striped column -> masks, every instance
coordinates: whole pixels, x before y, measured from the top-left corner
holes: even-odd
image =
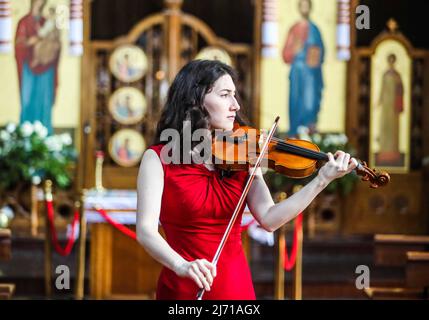
[[[336,46],[337,50],[337,57],[339,60],[346,61],[350,59],[350,0],[337,0],[337,42]]]
[[[70,15],[69,38],[69,51],[70,55],[78,56],[82,55],[83,51],[83,0],[70,0]]]
[[[12,51],[12,26],[11,9],[10,0],[0,0],[0,53],[8,53]]]
[[[269,58],[274,58],[278,56],[278,40],[279,36],[278,21],[278,7],[277,0],[263,0],[262,17],[262,42],[261,40],[262,48],[262,57]]]

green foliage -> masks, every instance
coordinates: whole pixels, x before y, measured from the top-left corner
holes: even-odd
[[[37,120],[34,124],[27,122],[19,126],[11,123],[7,125],[5,129],[0,131],[0,189],[9,189],[14,188],[17,184],[22,182],[26,183],[31,182],[38,184],[47,179],[52,180],[54,184],[61,188],[67,188],[71,183],[71,170],[75,164],[76,158],[76,152],[72,145],[72,140],[69,134],[64,134],[48,136],[47,129]]]

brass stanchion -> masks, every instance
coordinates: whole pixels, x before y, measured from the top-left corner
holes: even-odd
[[[102,174],[104,158],[104,153],[101,151],[97,151],[96,154],[96,159],[95,178],[95,187],[98,193],[99,192],[104,192],[105,190],[105,188],[103,186],[102,178],[103,172]]]
[[[275,287],[274,298],[277,300],[284,300],[285,294],[284,292],[285,288],[284,280],[285,282],[284,258],[285,236],[285,225],[279,228],[275,234],[276,239],[275,240],[276,261],[275,262]]]
[[[302,300],[302,255],[303,235],[303,231],[302,224],[301,223],[301,227],[297,229],[297,248],[295,265],[293,273],[294,284],[293,287],[293,299],[296,300]],[[295,193],[299,191],[304,186],[298,185],[294,187],[293,192]]]
[[[86,244],[87,228],[85,210],[84,206],[85,200],[85,195],[86,191],[83,187],[80,196],[80,201],[76,203],[76,207],[79,211],[80,215],[79,226],[79,235],[77,261],[77,271],[75,293],[75,298],[79,300],[84,298],[84,286],[85,268]],[[104,153],[101,151],[97,151],[96,154],[95,182],[95,187],[97,191],[101,193],[105,191],[102,180],[102,173],[104,157]]]
[[[77,261],[77,272],[76,276],[75,297],[77,299],[83,299],[84,295],[84,280],[85,270],[86,236],[86,220],[84,206],[84,190],[81,195],[81,199],[75,203],[76,209],[79,210],[80,217],[79,220],[79,233]]]
[[[47,212],[46,203],[45,205],[45,230],[44,253],[44,262],[45,284],[45,293],[48,298],[52,295],[52,248],[51,241],[52,237],[50,227],[49,220]],[[50,180],[46,180],[45,185],[45,201],[53,201],[52,190],[52,183]]]
[[[296,300],[302,300],[302,257],[303,235],[303,230],[301,227],[298,231],[297,238],[298,243],[297,246],[296,260],[294,270],[294,282],[293,299]]]
[[[278,300],[284,300],[285,296],[285,277],[284,262],[285,264],[284,257],[284,249],[286,244],[285,241],[285,232],[286,228],[284,224],[275,233],[275,250],[276,254],[274,282],[274,298]],[[275,202],[277,203],[286,199],[288,195],[284,192],[280,192],[276,197]]]
[[[38,216],[38,188],[36,184],[32,182],[31,187],[31,213],[30,217],[31,225],[31,234],[33,237],[37,236],[38,232],[39,221]]]

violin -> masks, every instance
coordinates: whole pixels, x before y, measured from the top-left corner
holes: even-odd
[[[322,162],[329,160],[327,154],[320,152],[320,148],[312,142],[296,139],[287,139],[283,140],[273,137],[278,124],[279,117],[277,117],[265,140],[261,131],[247,126],[242,127],[235,125],[231,133],[214,136],[212,147],[212,154],[215,166],[224,170],[249,170],[249,166],[252,166],[243,191],[228,224],[220,243],[212,260],[212,264],[216,266],[234,224],[242,208],[255,176],[256,170],[261,164],[262,160],[268,160],[268,166],[276,171],[294,178],[301,178],[309,176],[320,166]],[[362,176],[362,180],[366,181],[370,181],[372,188],[377,188],[385,185],[389,182],[390,178],[389,174],[385,172],[378,173],[367,167],[365,162],[357,160],[358,162],[356,169],[357,174]],[[197,300],[202,300],[205,290],[200,288],[196,296]],[[259,146],[261,141],[262,148]]]
[[[320,149],[314,142],[298,139],[292,139],[288,138],[283,140],[278,138],[273,137],[268,143],[268,148],[263,158],[268,164],[268,167],[283,175],[293,178],[304,178],[311,175],[327,161],[329,161],[328,155],[320,150]],[[240,126],[236,123],[233,130],[229,133],[216,136],[212,144],[212,153],[215,166],[223,170],[229,171],[248,170],[250,165],[254,165],[260,153],[260,145],[264,138],[261,130],[246,126]],[[369,181],[371,188],[377,188],[385,185],[391,180],[389,175],[386,171],[378,172],[368,167],[366,162],[356,159],[357,163],[355,170],[358,175],[361,176],[363,181]]]

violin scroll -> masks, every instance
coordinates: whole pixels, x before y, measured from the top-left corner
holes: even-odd
[[[384,186],[388,184],[390,180],[390,175],[386,172],[384,171],[378,172],[374,169],[372,169],[367,166],[366,162],[362,161],[363,162],[359,163],[355,170],[356,170],[357,175],[362,176],[362,181],[369,181],[370,183],[370,187],[376,189],[376,188]]]

